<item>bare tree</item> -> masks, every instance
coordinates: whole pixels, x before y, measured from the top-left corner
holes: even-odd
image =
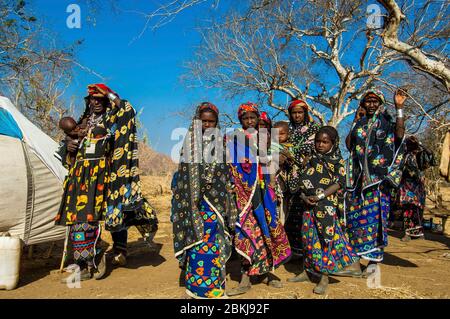
[[[396,1],[392,0],[377,0],[388,12],[383,32],[381,35],[385,47],[396,51],[402,54],[403,59],[409,62],[412,67],[419,71],[430,75],[441,82],[450,93],[450,70],[448,57],[446,53],[450,31],[450,2],[446,1],[439,1],[427,0],[416,7],[415,1],[404,1],[405,10],[409,10],[413,9],[415,17],[408,18]],[[414,26],[410,36],[401,41],[401,29],[402,25],[408,23]]]
[[[372,30],[366,28],[364,11],[360,10],[363,1],[317,1],[301,4],[291,1],[273,1],[264,3],[252,0],[249,11],[244,14],[237,12],[227,15],[225,21],[213,23],[202,31],[203,42],[198,49],[196,58],[187,65],[191,76],[189,80],[196,80],[198,85],[225,89],[229,96],[234,96],[251,91],[255,91],[264,96],[267,104],[276,110],[285,111],[286,95],[290,98],[300,98],[309,99],[312,103],[312,113],[322,121],[326,121],[326,113],[330,114],[328,122],[336,126],[355,111],[351,106],[352,101],[359,99],[364,90],[368,88],[384,70],[385,66],[395,58],[396,53],[384,50]]]
[[[48,35],[48,31],[43,29],[36,17],[28,13],[24,1],[0,0],[0,93],[10,96],[16,106],[36,124],[41,127],[44,131],[54,137],[58,134],[55,123],[60,117],[68,112],[72,106],[67,104],[62,97],[72,78],[72,68],[74,64],[74,47],[58,48]]]

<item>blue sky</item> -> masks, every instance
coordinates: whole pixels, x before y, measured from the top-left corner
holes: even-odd
[[[179,82],[179,76],[183,74],[183,63],[192,57],[194,46],[198,44],[200,39],[195,29],[199,22],[199,18],[210,9],[208,6],[198,7],[184,12],[170,23],[154,32],[148,30],[139,38],[133,41],[142,31],[145,21],[140,15],[129,12],[114,13],[110,8],[101,8],[95,16],[95,24],[87,21],[90,13],[84,1],[66,0],[34,0],[30,5],[38,19],[45,21],[45,27],[55,33],[57,45],[68,45],[77,40],[84,40],[77,53],[78,62],[106,78],[105,82],[94,75],[80,69],[76,69],[76,76],[66,95],[68,99],[74,97],[77,105],[76,116],[81,112],[87,84],[104,82],[124,98],[128,99],[138,111],[143,108],[141,119],[147,131],[151,146],[158,151],[170,154],[171,148],[177,142],[169,140],[171,132],[175,127],[188,126],[187,119],[173,114],[178,110],[193,107],[199,102],[206,99],[214,100],[213,92],[188,90]],[[81,29],[69,29],[65,22],[70,13],[66,13],[67,6],[73,3],[79,4],[81,8]],[[155,8],[152,1],[120,1],[119,5],[122,10],[150,11]]]
[[[84,40],[77,53],[77,60],[84,66],[102,75],[107,80],[102,80],[94,75],[80,69],[75,70],[76,76],[66,95],[66,99],[75,98],[77,108],[75,116],[81,113],[87,84],[103,82],[131,102],[138,111],[143,109],[140,119],[144,126],[152,147],[159,152],[170,154],[172,149],[179,141],[171,141],[170,137],[173,129],[188,126],[189,119],[174,114],[178,111],[190,109],[192,113],[196,105],[202,101],[211,101],[222,110],[235,111],[239,102],[254,98],[254,92],[243,98],[225,101],[216,90],[198,89],[186,89],[178,78],[184,73],[183,63],[192,59],[195,48],[201,41],[196,29],[212,13],[218,16],[227,10],[226,5],[234,2],[220,1],[218,8],[212,8],[209,2],[182,12],[175,20],[153,32],[150,28],[140,38],[134,39],[142,32],[145,22],[143,17],[130,11],[152,12],[159,1],[115,0],[123,11],[113,12],[109,6],[104,7],[98,6],[94,23],[88,21],[92,13],[86,6],[86,0],[30,0],[30,5],[38,18],[45,22],[45,27],[56,34],[55,42],[60,46],[69,45],[78,40]],[[73,3],[79,4],[81,8],[81,29],[69,29],[65,22],[70,14],[66,12],[67,6]],[[354,118],[350,117],[340,125],[341,139],[345,138],[348,122]],[[347,54],[345,59],[357,59],[359,54]],[[337,75],[327,73],[331,82]],[[318,64],[318,71],[329,72],[324,68]],[[356,50],[362,50],[362,46],[356,42]],[[393,70],[400,70],[399,66],[395,65]],[[108,0],[104,0],[99,3],[108,4]]]

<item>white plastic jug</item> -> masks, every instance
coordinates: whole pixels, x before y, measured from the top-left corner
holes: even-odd
[[[9,233],[7,236],[0,236],[0,289],[12,290],[17,286],[19,279],[20,262],[21,252],[22,247],[20,238],[13,237],[9,237]]]

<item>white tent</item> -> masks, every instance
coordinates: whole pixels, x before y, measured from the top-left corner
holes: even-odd
[[[28,245],[63,239],[65,235],[65,228],[54,224],[54,218],[58,211],[62,195],[62,183],[67,172],[53,154],[59,145],[26,118],[7,98],[0,96],[0,232],[8,232],[13,236],[18,236]]]

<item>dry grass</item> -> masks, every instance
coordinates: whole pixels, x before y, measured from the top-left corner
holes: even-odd
[[[395,287],[386,287],[382,286],[382,287],[374,289],[369,290],[373,296],[377,298],[396,299],[422,299],[426,298],[426,297],[412,290],[411,287],[407,286]]]

